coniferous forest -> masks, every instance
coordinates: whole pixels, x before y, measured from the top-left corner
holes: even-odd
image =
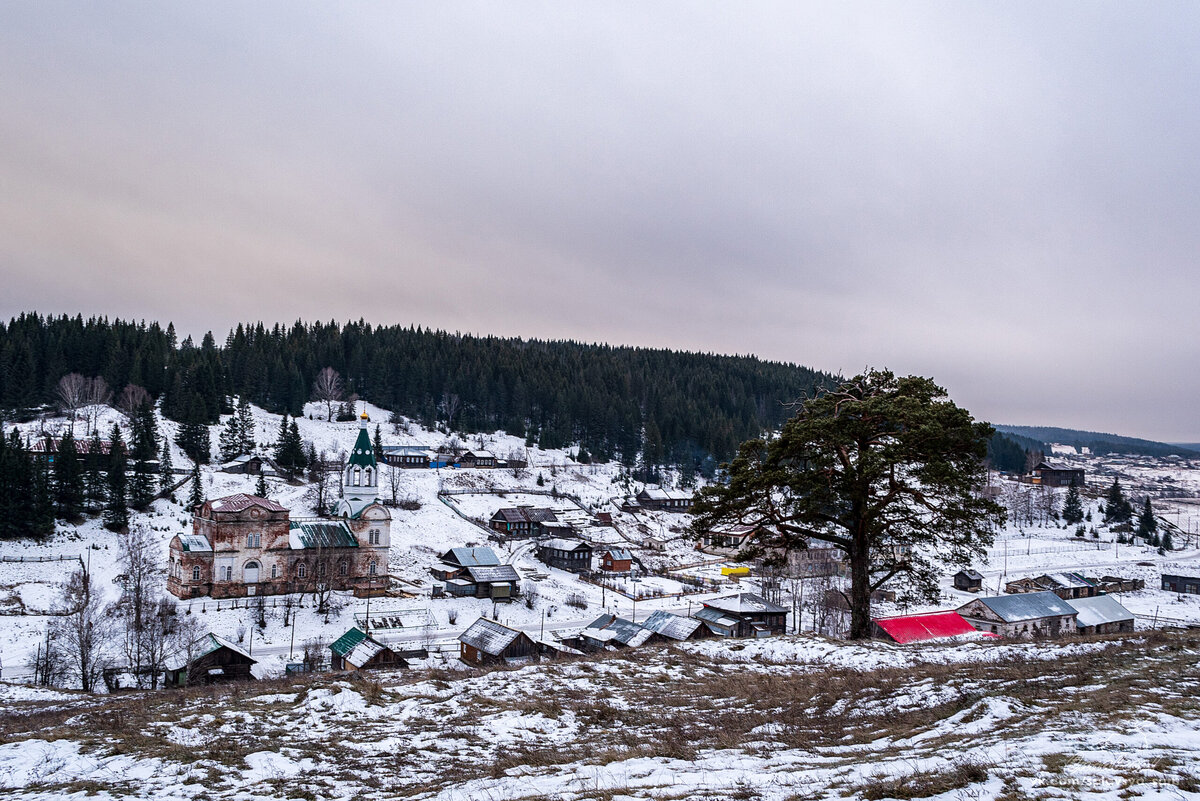
[[[438,424],[463,432],[503,429],[549,449],[578,442],[591,457],[632,463],[641,452],[647,465],[677,464],[704,471],[732,455],[740,442],[777,427],[795,411],[789,405],[834,377],[808,368],[745,356],[726,356],[629,347],[463,335],[417,327],[373,326],[364,322],[239,325],[219,343],[209,332],[198,344],[189,337],[179,341],[172,324],[28,314],[0,325],[0,406],[7,417],[19,417],[56,402],[56,385],[66,373],[102,378],[114,395],[130,385],[144,388],[169,418],[191,426],[216,423],[237,396],[277,413],[301,414],[318,373],[328,366],[340,373],[346,392],[430,426]]]

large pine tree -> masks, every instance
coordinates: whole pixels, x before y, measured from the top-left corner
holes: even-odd
[[[1105,522],[1112,523],[1118,523],[1129,522],[1132,518],[1133,512],[1132,505],[1125,497],[1118,478],[1114,478],[1114,482],[1108,490],[1105,507]]]
[[[149,403],[142,403],[135,411],[132,418],[131,447],[131,454],[133,458],[133,480],[130,487],[129,504],[136,509],[145,511],[155,496],[155,485],[153,464],[158,454],[157,422],[153,406]]]
[[[114,423],[109,442],[110,449],[107,474],[107,496],[103,516],[105,527],[118,532],[128,527],[129,518],[127,506],[127,472],[128,462],[125,446],[119,427]]]
[[[1077,524],[1083,521],[1084,517],[1084,512],[1078,487],[1076,481],[1072,478],[1064,503],[1062,513],[1063,519],[1070,524]]]
[[[84,468],[78,454],[74,437],[69,429],[61,439],[54,465],[54,484],[57,518],[76,523],[82,516],[85,497]]]

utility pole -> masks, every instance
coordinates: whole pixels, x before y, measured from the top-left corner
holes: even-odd
[[[364,625],[365,633],[368,637],[370,636],[369,625],[369,620],[370,604],[373,587],[373,576],[369,576],[368,591]]]

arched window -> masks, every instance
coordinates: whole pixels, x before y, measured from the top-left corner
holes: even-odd
[[[323,561],[317,564],[317,575],[323,577],[326,573],[326,565]]]
[[[271,569],[271,578],[278,578],[278,564],[272,564]]]
[[[348,563],[342,560],[339,564],[339,573],[342,577],[348,575]]]
[[[302,579],[307,577],[307,573],[306,563],[299,563],[296,569],[297,577]]]
[[[369,545],[380,545],[380,530],[372,528],[369,533]]]
[[[201,568],[198,566],[194,566],[192,572],[192,581],[197,582],[201,581]]]
[[[372,486],[372,471],[370,467],[365,469],[364,476],[364,486]]]
[[[353,486],[361,486],[361,482],[362,474],[361,468],[355,467],[354,469],[352,482]]]
[[[376,575],[377,570],[377,566],[375,561],[371,561],[369,564],[369,575]]]

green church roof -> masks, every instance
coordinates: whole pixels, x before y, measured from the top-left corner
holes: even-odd
[[[355,466],[376,468],[376,461],[374,449],[370,436],[366,428],[361,428],[359,434],[349,457],[349,464]]]

